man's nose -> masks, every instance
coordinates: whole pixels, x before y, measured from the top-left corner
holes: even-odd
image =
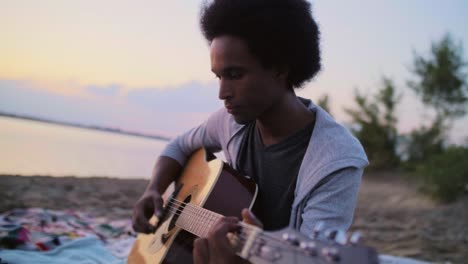
[[[222,100],[228,100],[233,97],[233,90],[230,84],[224,80],[220,78],[219,83],[219,99]]]

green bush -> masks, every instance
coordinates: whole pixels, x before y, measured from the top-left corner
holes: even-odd
[[[468,185],[468,147],[453,146],[448,148],[441,153],[428,158],[427,161],[417,166],[416,173],[421,176],[424,182],[423,190],[427,192],[437,199],[442,201],[449,202],[454,200],[463,193],[467,191]]]

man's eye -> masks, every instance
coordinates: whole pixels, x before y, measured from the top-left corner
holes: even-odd
[[[230,71],[228,74],[228,78],[231,79],[240,79],[242,77],[242,73],[239,71],[238,71],[232,70],[234,71]]]

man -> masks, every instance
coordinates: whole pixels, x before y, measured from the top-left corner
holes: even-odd
[[[202,31],[210,46],[211,71],[219,78],[219,99],[224,101],[225,107],[211,115],[208,120],[169,143],[157,161],[151,181],[140,199],[135,205],[133,223],[136,231],[148,233],[155,229],[147,222],[152,214],[161,214],[161,195],[170,183],[177,177],[190,154],[202,146],[215,151],[222,150],[229,164],[236,169],[255,180],[260,190],[253,213],[245,209],[242,213],[244,220],[258,225],[262,222],[266,230],[273,230],[290,226],[307,235],[311,234],[314,225],[323,221],[325,228],[346,230],[351,224],[363,169],[368,163],[361,145],[347,130],[335,122],[325,111],[308,100],[297,97],[294,91],[316,75],[320,68],[319,31],[310,11],[310,5],[304,0],[215,0],[204,7],[200,20]],[[238,228],[238,219],[225,217],[214,227],[207,238],[197,239],[194,246],[195,261],[201,263],[234,263],[238,260],[228,243],[226,233],[234,231]]]

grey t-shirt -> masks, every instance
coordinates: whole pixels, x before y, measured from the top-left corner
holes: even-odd
[[[297,176],[313,130],[315,122],[312,122],[297,132],[276,144],[268,146],[264,146],[259,132],[254,122],[247,125],[246,130],[240,150],[237,163],[240,172],[253,178],[257,183],[259,190],[258,195],[253,210],[254,214],[262,221],[265,230],[276,230],[287,226],[289,222],[296,184]]]

